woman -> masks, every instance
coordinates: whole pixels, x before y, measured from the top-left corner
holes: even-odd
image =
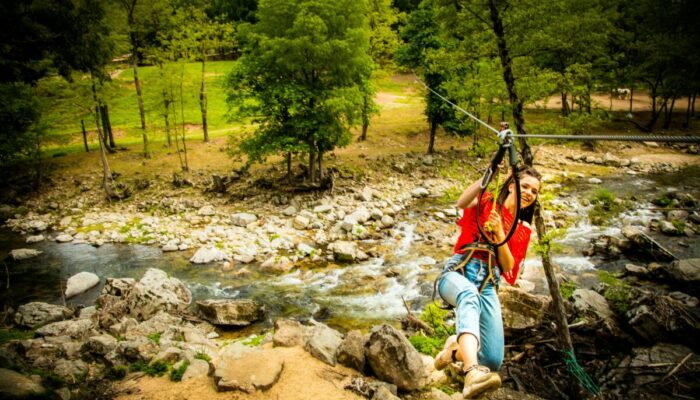
[[[500,376],[490,371],[499,369],[503,360],[504,344],[503,328],[500,305],[497,294],[498,279],[502,275],[509,283],[514,284],[522,261],[527,250],[531,231],[530,225],[541,182],[541,175],[532,168],[526,167],[518,172],[521,193],[520,210],[517,228],[507,244],[497,248],[491,279],[488,269],[488,254],[477,252],[461,269],[453,270],[469,258],[463,247],[478,241],[480,235],[476,223],[476,207],[480,190],[480,180],[473,183],[463,192],[456,205],[464,210],[460,220],[461,234],[455,246],[455,254],[448,262],[438,282],[438,291],[443,300],[456,308],[456,335],[448,338],[444,350],[435,357],[435,368],[442,369],[454,361],[462,361],[466,375],[463,393],[464,398],[474,398],[487,391],[496,389],[501,385]],[[486,192],[481,203],[479,221],[484,231],[489,230],[490,241],[497,243],[503,242],[511,227],[516,205],[515,183],[512,174],[502,186],[494,210],[492,194]]]

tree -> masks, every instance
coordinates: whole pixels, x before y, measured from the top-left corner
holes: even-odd
[[[280,1],[262,0],[258,5],[258,23],[253,26],[244,24],[239,28],[242,54],[233,71],[228,75],[229,101],[232,113],[237,117],[252,116],[259,125],[251,135],[241,143],[241,149],[253,160],[263,158],[268,155],[300,150],[308,155],[308,180],[314,184],[322,179],[322,154],[350,143],[351,135],[349,129],[359,118],[362,107],[361,83],[371,70],[372,62],[368,54],[369,41],[365,15],[366,5],[363,1],[342,0],[334,2],[321,2],[310,0],[288,0]],[[254,150],[253,143],[266,144]]]
[[[369,5],[367,15],[370,31],[370,35],[369,39],[370,45],[370,54],[375,63],[385,68],[391,64],[395,52],[399,45],[399,36],[395,28],[399,20],[399,15],[396,9],[391,6],[391,0],[369,0]]]

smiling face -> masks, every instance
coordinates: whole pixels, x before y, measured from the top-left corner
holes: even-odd
[[[532,176],[528,175],[523,175],[520,179],[521,202],[520,207],[525,208],[533,204],[537,198],[540,188],[540,181],[536,178]],[[509,188],[510,196],[515,196],[514,183],[510,183]]]

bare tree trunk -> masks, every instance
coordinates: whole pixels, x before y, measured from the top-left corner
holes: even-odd
[[[115,153],[115,147],[113,137],[111,133],[111,124],[109,120],[108,111],[107,105],[99,101],[99,107],[102,124],[103,130],[103,141],[107,147],[107,151],[112,154]],[[111,142],[109,146],[106,145],[108,141]]]
[[[672,97],[672,98],[670,106],[667,106],[665,113],[665,117],[663,127],[663,129],[668,129],[670,128],[673,114],[673,110],[675,105],[676,97],[675,93]]]
[[[164,112],[163,116],[165,125],[167,144],[168,147],[172,147],[172,142],[170,128],[169,113],[170,115],[170,100],[168,96],[167,90],[163,90]]]
[[[100,156],[103,172],[103,187],[108,198],[113,198],[117,197],[113,191],[112,184],[112,174],[108,164],[105,149],[105,144],[103,138],[103,133],[101,132],[100,121],[100,109],[95,86],[94,79],[91,75],[92,83],[92,90],[93,96],[96,127],[100,150]]]
[[[209,142],[208,130],[207,115],[207,100],[205,80],[206,60],[206,54],[203,54],[202,61],[202,72],[200,94],[200,107],[202,116],[202,120],[204,139],[204,143]]]
[[[510,105],[513,107],[512,112],[518,135],[518,139],[521,149],[521,154],[526,164],[532,164],[533,157],[528,142],[526,138],[525,123],[523,115],[523,104],[516,91],[515,80],[512,70],[512,61],[509,55],[503,24],[499,11],[496,5],[496,0],[489,0],[490,16],[494,33],[497,38],[499,52],[499,56],[503,70],[503,75],[509,94]]]
[[[87,152],[89,152],[89,149],[87,139],[87,135],[85,127],[84,121],[85,120],[81,119],[81,127],[83,138],[85,150]]]
[[[634,91],[634,87],[631,87],[630,90],[629,108],[629,114],[632,114],[633,112],[633,103]]]
[[[138,76],[137,56],[136,54],[137,48],[134,46],[132,49],[132,63],[134,74],[134,81],[136,89],[138,103],[141,122],[142,134],[143,141],[144,145],[144,149],[143,153],[144,157],[149,158],[150,154],[148,148],[148,138],[146,128],[145,113],[141,90],[140,82]]]
[[[609,104],[609,111],[612,112],[613,110],[613,103],[614,89],[612,88],[610,89]]]
[[[181,136],[183,148],[184,163],[183,170],[188,171],[189,170],[187,153],[186,140],[186,132],[184,112],[183,82],[184,80],[184,67],[183,67],[179,84],[180,100],[180,105],[182,128]]]
[[[292,178],[292,154],[291,152],[287,152],[286,156],[287,176],[286,178],[288,182],[291,182]]]
[[[692,96],[691,116],[691,117],[695,117],[696,113],[695,112],[695,105],[697,93],[698,92],[694,92]]]
[[[434,146],[435,138],[437,127],[437,123],[434,119],[430,124],[430,132],[429,145],[427,153],[429,154],[433,154],[434,150]]]
[[[318,181],[321,182],[323,181],[323,177],[322,160],[323,153],[319,147],[317,156],[318,166]]]
[[[315,180],[315,145],[312,140],[311,140],[308,145],[309,145],[309,182],[313,183]]]
[[[689,95],[688,98],[688,102],[686,110],[686,116],[683,126],[684,129],[688,129],[690,124],[691,108],[691,101],[692,95]]]
[[[116,145],[115,142],[112,128],[111,123],[111,119],[109,113],[109,109],[107,104],[104,104],[104,119],[108,128],[109,147],[114,150],[116,149]]]
[[[184,164],[180,150],[179,141],[177,130],[177,113],[175,109],[173,89],[172,90],[172,83],[169,88],[170,90],[170,97],[173,101],[172,105],[173,121],[173,129],[176,148],[180,165],[184,171]]]

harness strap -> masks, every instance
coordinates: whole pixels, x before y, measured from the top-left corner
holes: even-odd
[[[449,272],[455,272],[463,269],[473,257],[475,252],[482,251],[487,253],[487,272],[488,274],[481,283],[479,289],[479,294],[482,293],[487,283],[491,281],[494,287],[498,290],[496,279],[493,272],[494,261],[496,256],[493,246],[482,242],[474,242],[470,244],[464,245],[460,250],[470,251],[461,263],[456,266],[447,268]],[[432,300],[434,303],[438,292],[437,287],[439,281],[443,274],[440,274],[434,282],[433,289]],[[447,306],[438,306],[443,309],[449,309],[453,307],[448,304]]]

